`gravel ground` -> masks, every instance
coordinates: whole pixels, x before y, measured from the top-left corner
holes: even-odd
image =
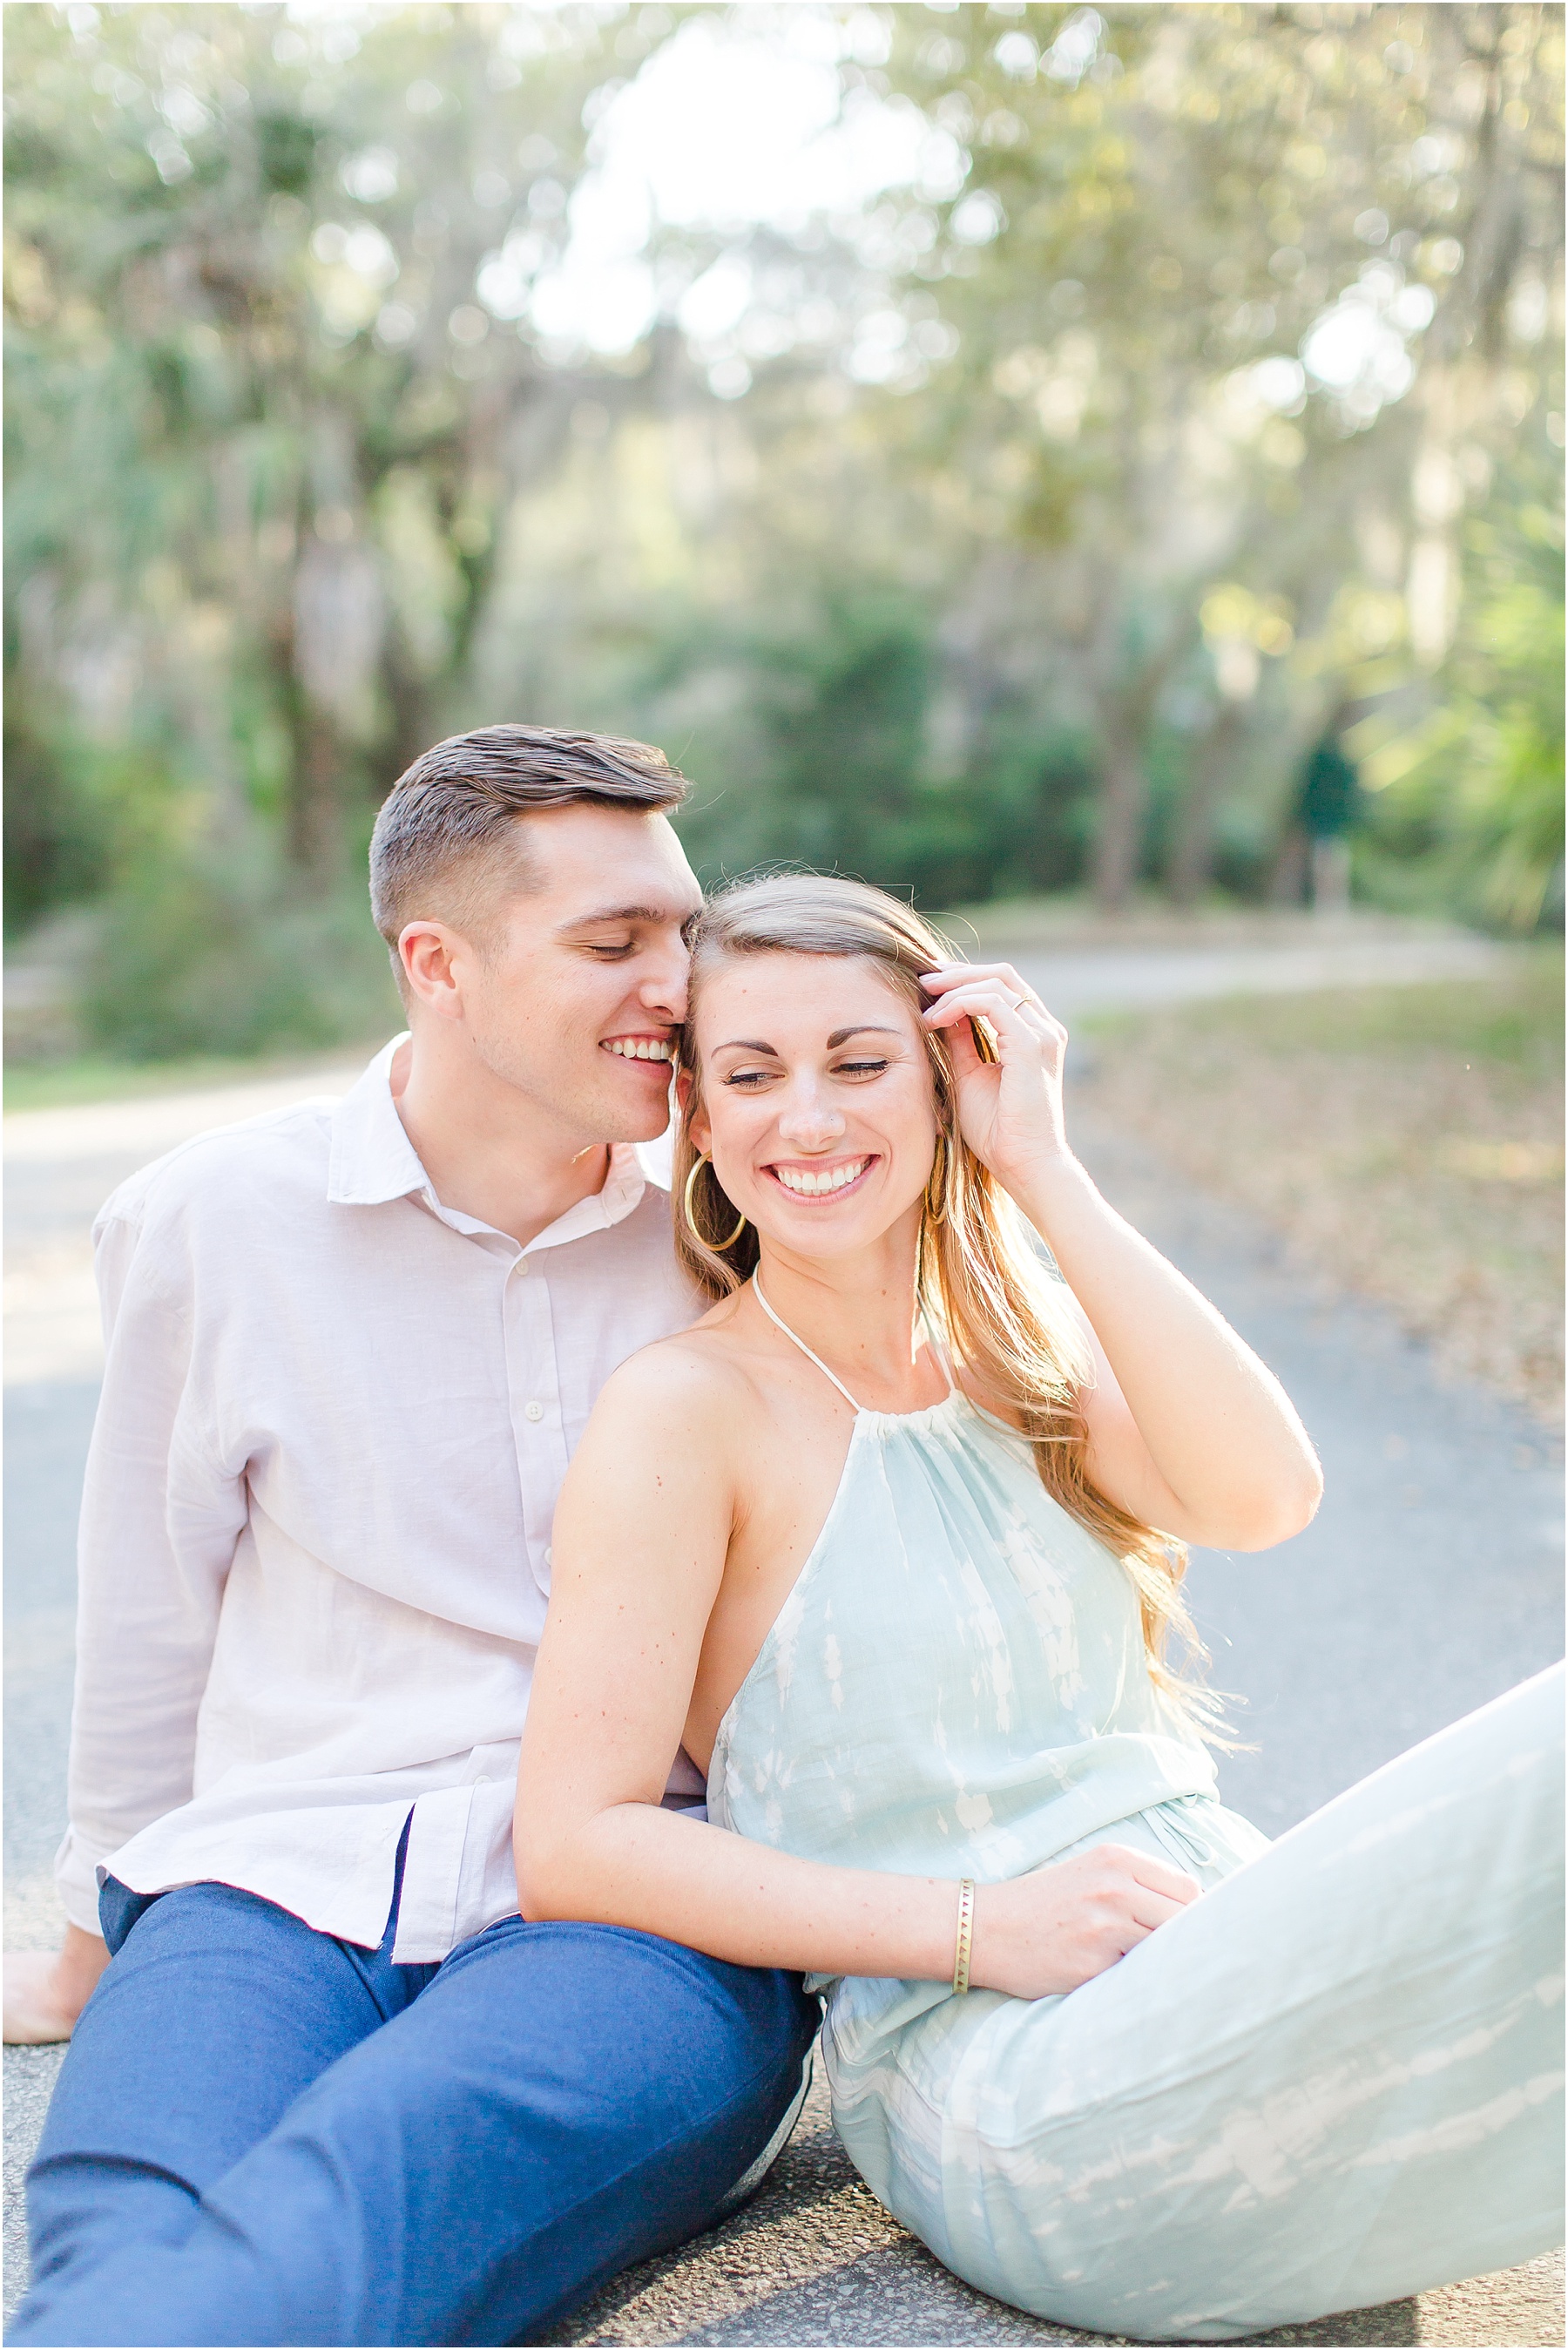
[[[1087,2344],[1127,2340],[1069,2331],[997,2303],[960,2282],[891,2220],[857,2178],[832,2132],[826,2093],[817,2081],[790,2145],[755,2200],[725,2226],[684,2250],[629,2272],[549,2341],[561,2344],[778,2345]],[[1562,2256],[1552,2255],[1518,2269],[1382,2306],[1246,2337],[1250,2343],[1289,2345],[1560,2345],[1564,2337]]]
[[[1394,1754],[1561,1654],[1560,1482],[1539,1428],[1491,1393],[1441,1381],[1390,1314],[1307,1284],[1266,1227],[1172,1183],[1166,1167],[1096,1117],[1091,1085],[1073,1111],[1080,1148],[1111,1196],[1210,1294],[1285,1379],[1324,1456],[1329,1496],[1313,1529],[1263,1560],[1198,1555],[1190,1590],[1219,1684],[1246,1700],[1240,1721],[1257,1750],[1222,1762],[1225,1797],[1275,1834]],[[69,1703],[73,1514],[96,1385],[91,1318],[68,1286],[29,1275],[27,1253],[47,1247],[80,1263],[81,1216],[124,1168],[168,1143],[129,1123],[122,1133],[83,1111],[15,1162],[11,1245],[20,1258],[26,1376],[6,1394],[6,1939],[11,1948],[46,1945],[58,1927],[47,1863],[63,1818],[63,1754]],[[1084,2340],[974,2294],[946,2273],[866,2195],[831,2137],[819,2085],[793,2142],[757,2199],[722,2230],[621,2279],[556,2337],[563,2342],[893,2345]],[[1257,2338],[1281,2342],[1541,2345],[1563,2342],[1562,2262],[1551,2259],[1371,2311]],[[26,2276],[18,2189],[59,2060],[57,2050],[5,2051],[6,2306],[13,2306]]]
[[[1488,981],[1238,1001],[1129,1017],[1089,1035],[1094,1099],[1102,1116],[1159,1152],[1199,1188],[1252,1210],[1286,1238],[1295,1262],[1386,1304],[1450,1371],[1514,1396],[1549,1430],[1562,1426],[1563,1219],[1563,962],[1545,951]]]

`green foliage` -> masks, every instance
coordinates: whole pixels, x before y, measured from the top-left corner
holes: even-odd
[[[869,585],[826,589],[795,633],[756,637],[733,648],[752,728],[746,758],[727,789],[701,803],[682,827],[698,869],[710,879],[762,863],[799,863],[867,878],[932,906],[981,901],[1001,892],[1067,888],[1081,877],[1094,778],[1086,747],[1074,733],[1015,702],[992,712],[972,738],[947,744],[942,738],[942,664],[931,614],[912,598]],[[708,634],[686,650],[711,664],[714,643]]]
[[[846,112],[918,108],[940,171],[805,223],[652,224],[646,245],[661,315],[634,349],[601,357],[544,333],[533,296],[562,258],[613,96],[649,56],[687,37],[791,40],[794,12],[443,5],[327,12],[194,2],[186,7],[13,7],[7,38],[7,927],[85,900],[103,911],[88,1001],[94,1035],[134,1054],[358,1033],[380,984],[353,866],[379,795],[430,741],[504,716],[637,732],[663,743],[699,785],[683,829],[704,875],[791,860],[867,874],[938,906],[1082,883],[1114,903],[1140,880],[1265,892],[1303,754],[1336,715],[1393,719],[1423,754],[1379,800],[1358,869],[1370,889],[1511,926],[1551,917],[1562,737],[1545,687],[1561,634],[1561,544],[1529,545],[1524,511],[1552,513],[1562,467],[1543,425],[1563,404],[1550,335],[1560,258],[1561,25],[1554,10],[1062,5],[830,10]],[[1407,590],[1415,553],[1469,531],[1459,632],[1438,673]],[[1343,305],[1381,306],[1385,379],[1302,375],[1296,355]],[[682,325],[685,291],[723,258],[752,287],[731,328]],[[1522,431],[1542,472],[1505,527],[1475,486]]]
[[[472,305],[476,272],[515,204],[543,184],[556,208],[535,239],[536,266],[562,243],[561,191],[581,163],[583,101],[601,72],[599,28],[586,15],[565,39],[519,23],[524,61],[507,53],[508,20],[498,8],[398,10],[296,30],[281,10],[196,3],[171,19],[160,10],[19,10],[7,25],[7,639],[12,667],[72,680],[88,735],[164,735],[193,747],[205,788],[281,765],[280,816],[290,859],[322,880],[340,874],[359,813],[439,727],[436,707],[483,598],[507,480],[500,442],[543,382],[529,348]],[[423,484],[426,532],[458,593],[444,660],[433,668],[399,616],[397,550],[382,543],[383,485],[413,469]],[[58,755],[29,698],[16,723],[28,775]],[[58,785],[22,829],[65,841],[69,788]],[[53,867],[61,887],[76,877],[62,847]],[[51,865],[42,844],[29,857],[36,877]]]
[[[1382,754],[1390,780],[1374,805],[1373,844],[1403,861],[1407,873],[1488,926],[1520,933],[1561,925],[1563,907],[1564,805],[1563,659],[1564,615],[1562,510],[1548,450],[1521,452],[1464,533],[1464,592],[1459,627],[1433,712]]]
[[[1562,252],[1558,219],[1542,199],[1561,151],[1561,23],[1507,8],[1344,12],[1228,5],[1105,12],[1033,4],[1012,11],[964,10],[940,25],[915,8],[896,11],[894,79],[971,151],[965,191],[946,212],[942,310],[961,337],[940,413],[944,459],[984,494],[991,528],[1016,548],[1024,623],[1073,646],[1059,691],[1080,701],[1099,756],[1095,874],[1103,898],[1118,899],[1147,867],[1150,841],[1187,841],[1177,864],[1262,883],[1290,812],[1293,769],[1331,715],[1358,702],[1365,650],[1339,623],[1335,592],[1361,587],[1369,560],[1388,587],[1422,521],[1414,477],[1506,449],[1511,433],[1492,419],[1516,272],[1552,282]],[[1290,695],[1254,694],[1243,757],[1212,691],[1239,655],[1290,663]],[[1168,723],[1176,700],[1188,702],[1186,773],[1172,792]],[[1210,663],[1209,731],[1192,723],[1192,658],[1200,646]],[[1377,365],[1347,358],[1371,309],[1386,320]],[[1313,337],[1336,305],[1349,331],[1337,355]],[[1426,411],[1400,388],[1423,365],[1438,379]],[[1511,395],[1549,402],[1540,377],[1514,376]],[[1385,646],[1415,635],[1398,596]],[[1531,887],[1495,865],[1492,896]],[[1505,247],[1489,224],[1506,215],[1519,242]],[[1227,777],[1217,791],[1210,772],[1224,745]]]
[[[112,858],[100,819],[76,764],[28,707],[26,684],[18,679],[6,696],[4,737],[5,787],[4,801],[5,926],[7,938],[54,908],[97,894],[112,874]]]
[[[243,1055],[286,1046],[310,1049],[344,1038],[375,1038],[400,1024],[386,950],[367,921],[358,892],[311,902],[286,888],[267,857],[164,856],[134,864],[108,902],[85,976],[80,1007],[91,1043],[128,1061],[154,1060],[187,1054]]]

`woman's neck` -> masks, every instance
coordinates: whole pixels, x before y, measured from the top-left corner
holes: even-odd
[[[915,1326],[915,1259],[918,1225],[906,1235],[889,1232],[878,1244],[850,1258],[812,1259],[763,1243],[757,1278],[774,1312],[831,1367],[858,1401],[871,1409],[894,1412],[922,1409],[945,1395],[948,1382]]]

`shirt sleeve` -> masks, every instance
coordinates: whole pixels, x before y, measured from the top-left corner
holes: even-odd
[[[244,1474],[219,1461],[196,1366],[198,1294],[188,1234],[119,1211],[112,1201],[95,1231],[96,1265],[106,1340],[106,1372],[88,1461],[79,1528],[77,1661],[68,1773],[68,1828],[56,1861],[56,1879],[70,1921],[88,1932],[99,1932],[97,1872],[130,1837],[192,1796],[198,1712],[211,1666],[223,1588],[248,1507]]]

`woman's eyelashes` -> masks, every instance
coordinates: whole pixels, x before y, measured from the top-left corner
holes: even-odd
[[[863,1082],[884,1074],[891,1064],[886,1056],[833,1063],[830,1066],[828,1075],[855,1082]],[[784,1075],[781,1069],[740,1068],[728,1073],[720,1080],[727,1087],[756,1091]]]

